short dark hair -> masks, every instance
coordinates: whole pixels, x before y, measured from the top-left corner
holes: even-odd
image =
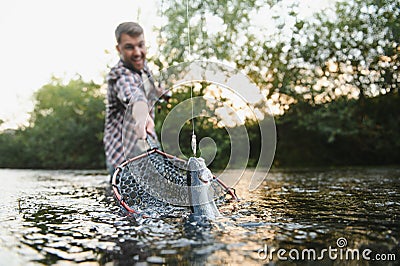
[[[132,37],[136,37],[141,35],[142,33],[143,35],[143,29],[138,23],[134,22],[125,22],[120,24],[119,24],[115,31],[115,35],[118,45],[120,42],[122,33],[123,34],[127,34]]]

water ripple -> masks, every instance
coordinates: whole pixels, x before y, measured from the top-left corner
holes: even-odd
[[[400,229],[400,169],[368,169],[306,170],[276,170],[271,172],[261,188],[251,193],[245,190],[249,184],[239,183],[236,189],[241,200],[222,207],[220,212],[225,216],[211,223],[197,223],[190,220],[187,210],[178,210],[175,216],[159,219],[144,218],[123,213],[113,198],[107,176],[100,172],[0,170],[0,174],[8,177],[1,191],[0,220],[0,261],[6,265],[38,264],[51,265],[86,263],[128,265],[137,263],[158,264],[256,264],[266,263],[257,256],[257,251],[265,245],[282,248],[322,248],[335,244],[338,237],[346,237],[350,248],[377,247],[381,250],[398,253]]]

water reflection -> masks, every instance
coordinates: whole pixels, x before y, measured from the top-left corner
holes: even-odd
[[[229,204],[220,209],[225,217],[205,227],[190,223],[184,211],[179,217],[160,219],[146,219],[124,215],[116,205],[105,173],[76,171],[40,171],[0,170],[2,178],[0,213],[0,260],[4,265],[43,264],[74,264],[83,262],[98,265],[130,265],[141,262],[146,264],[213,264],[263,264],[270,261],[260,258],[258,251],[266,245],[273,248],[296,249],[311,248],[321,250],[330,246],[336,247],[338,237],[346,237],[348,248],[361,249],[369,248],[375,253],[394,253],[399,260],[400,210],[400,169],[366,169],[304,170],[276,170],[271,172],[261,188],[250,193],[246,190],[248,183],[241,181],[236,189],[241,201]],[[367,261],[337,261],[326,258],[313,263],[332,265],[342,264],[353,265],[368,265]],[[292,265],[299,262],[280,261],[274,256],[273,261],[279,265]],[[313,261],[304,261],[309,265]],[[390,265],[389,261],[381,265]]]

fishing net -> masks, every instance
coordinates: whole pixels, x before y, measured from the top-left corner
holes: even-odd
[[[113,191],[116,198],[123,209],[129,212],[151,217],[163,215],[173,215],[177,212],[186,211],[190,205],[189,187],[187,175],[187,161],[173,156],[161,151],[157,148],[153,148],[140,155],[126,161],[117,168],[112,178]],[[232,199],[237,199],[233,189],[229,188],[220,180],[214,176],[208,189],[208,194],[213,196],[217,206],[223,204]]]

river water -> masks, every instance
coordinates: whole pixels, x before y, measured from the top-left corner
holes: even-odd
[[[180,217],[157,219],[147,219],[123,215],[113,197],[106,173],[101,171],[53,171],[0,169],[1,184],[0,191],[0,265],[151,265],[155,264],[182,265],[260,265],[269,263],[279,265],[399,265],[400,258],[400,168],[342,168],[328,169],[272,170],[257,191],[250,192],[246,189],[248,185],[245,177],[235,187],[241,201],[228,203],[220,209],[224,217],[208,224],[196,225],[188,221],[186,212]]]

